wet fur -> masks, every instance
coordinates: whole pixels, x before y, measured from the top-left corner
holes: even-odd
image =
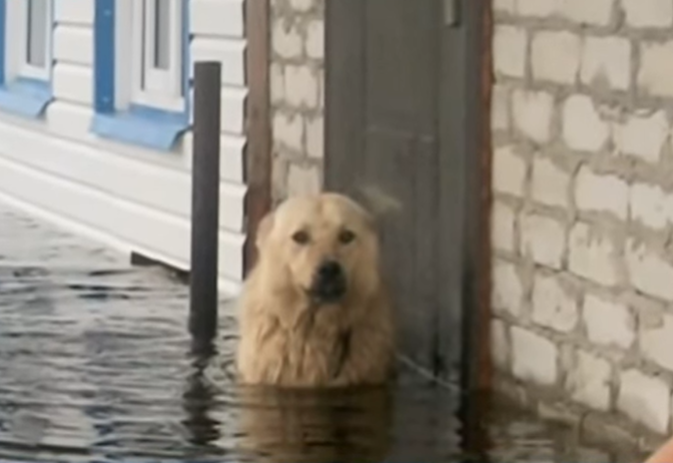
[[[245,283],[239,305],[241,338],[237,354],[237,367],[240,380],[244,383],[299,387],[343,386],[387,383],[392,373],[394,338],[392,313],[387,293],[381,278],[378,239],[371,216],[355,202],[341,195],[329,192],[313,197],[293,198],[280,205],[278,209],[263,219],[258,230],[258,261]],[[306,288],[319,263],[326,257],[337,259],[346,271],[348,286],[346,297],[336,305],[316,306],[307,295]],[[300,247],[290,238],[295,231],[304,228],[312,235],[312,242],[306,247]],[[337,240],[339,231],[346,227],[357,235],[355,241],[345,246]]]

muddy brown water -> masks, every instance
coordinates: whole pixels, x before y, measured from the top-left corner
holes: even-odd
[[[483,416],[471,417],[468,427],[459,418],[460,397],[453,391],[438,386],[403,367],[398,385],[388,390],[373,389],[323,392],[283,392],[268,388],[239,388],[232,381],[231,367],[236,335],[230,302],[223,301],[217,355],[205,359],[190,356],[190,340],[186,330],[187,288],[159,269],[129,268],[119,256],[15,212],[0,208],[0,461],[67,462],[157,461],[186,462],[384,462],[419,463],[470,461],[533,462],[583,462],[638,461],[620,451],[580,442],[572,429],[545,423],[530,415],[505,408],[493,409]]]

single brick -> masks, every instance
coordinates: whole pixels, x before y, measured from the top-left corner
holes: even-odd
[[[579,319],[579,313],[577,303],[574,297],[565,290],[557,277],[538,274],[535,276],[532,297],[532,318],[535,323],[541,326],[552,329],[558,332],[567,333],[575,329]]]
[[[673,222],[673,196],[664,192],[660,186],[643,183],[636,183],[630,186],[630,195],[629,199],[630,207],[630,219],[653,229],[663,229],[669,223]]]
[[[557,166],[554,162],[547,158],[535,157],[533,162],[532,175],[532,198],[537,202],[546,205],[567,208],[569,204],[570,186],[571,177],[569,173]]]
[[[613,89],[624,90],[629,89],[631,78],[631,45],[628,39],[620,37],[589,37],[585,38],[582,54],[580,77],[583,84],[590,85],[604,81]]]
[[[644,294],[669,301],[673,301],[673,266],[663,258],[661,254],[645,245],[636,242],[632,239],[627,243],[626,250],[626,260],[630,281],[633,286]]]
[[[563,0],[561,3],[561,12],[563,16],[570,20],[581,24],[601,26],[608,25],[611,20],[615,4],[615,0]]]
[[[652,95],[669,97],[673,95],[673,79],[670,78],[673,73],[673,41],[669,41],[664,43],[652,42],[646,42],[641,45],[641,63],[637,79],[640,89]]]
[[[590,168],[585,165],[581,167],[577,175],[574,196],[575,202],[578,209],[589,212],[600,212],[610,214],[621,220],[626,220],[628,215],[629,195],[629,186],[625,181],[614,175],[602,175],[593,173]]]
[[[617,408],[631,419],[644,425],[656,432],[663,434],[668,431],[671,397],[671,390],[663,379],[646,375],[636,370],[627,370],[620,373],[619,378],[619,389],[617,401]]]
[[[514,326],[510,330],[512,346],[511,350],[512,356],[512,374],[517,378],[523,381],[528,381],[539,385],[550,386],[555,384],[558,378],[558,370],[557,363],[559,355],[557,346],[551,341],[537,334],[520,327]]]
[[[644,356],[668,371],[673,371],[673,315],[667,314],[662,314],[663,320],[661,326],[654,328],[645,327],[641,328],[640,337],[640,349]]]
[[[615,346],[624,349],[629,349],[633,343],[636,337],[635,328],[635,320],[626,305],[606,300],[590,294],[585,296],[583,307],[583,320],[586,328],[588,340],[594,344],[606,346]]]
[[[665,28],[673,25],[673,2],[670,0],[622,0],[622,5],[624,10],[626,22],[629,26],[637,28]]]
[[[495,149],[493,157],[493,187],[498,192],[505,193],[517,196],[523,196],[526,174],[526,163],[523,158],[515,154],[514,147],[509,145]]]
[[[629,115],[624,123],[615,126],[613,133],[613,137],[616,148],[619,153],[634,156],[651,163],[658,163],[660,159],[662,150],[665,144],[669,140],[670,126],[665,111],[662,109],[654,111],[650,110],[640,111]]]
[[[521,249],[520,251],[522,255],[530,255],[535,263],[556,269],[561,268],[565,245],[565,232],[563,224],[552,218],[539,215],[532,215],[524,215],[521,219]]]
[[[584,351],[577,351],[577,367],[569,371],[566,386],[574,400],[596,410],[603,411],[608,411],[610,407],[611,387],[611,377],[612,373],[610,363],[606,360]]]
[[[491,235],[491,243],[495,249],[511,252],[515,251],[515,223],[516,219],[515,214],[511,207],[500,201],[495,200],[492,208]]]
[[[562,123],[562,132],[564,141],[569,148],[580,151],[597,151],[603,148],[608,140],[610,133],[610,129],[608,124],[602,120],[591,98],[585,95],[572,95],[565,102],[563,106]]]
[[[578,35],[565,31],[542,31],[535,34],[532,40],[531,55],[533,77],[537,80],[547,81],[564,84],[573,84],[576,80],[580,65],[581,49],[581,42]]]
[[[526,59],[526,33],[525,29],[514,26],[506,25],[497,25],[494,30],[493,47],[493,51],[494,67],[497,72],[509,77],[523,77],[525,73]]]
[[[569,270],[576,275],[606,286],[615,286],[619,280],[618,254],[615,242],[607,235],[597,230],[593,230],[587,223],[577,222],[570,231],[569,238]]]
[[[535,142],[540,143],[546,143],[550,140],[551,134],[551,125],[554,102],[552,94],[542,91],[528,91],[517,89],[512,93],[512,111],[514,123],[517,129],[525,136]]]
[[[504,261],[496,259],[492,268],[492,279],[493,287],[491,304],[494,310],[508,312],[514,316],[519,316],[521,309],[523,290],[522,283],[514,265]]]

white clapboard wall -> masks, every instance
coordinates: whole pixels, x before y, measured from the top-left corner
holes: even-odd
[[[190,248],[191,170],[191,132],[184,135],[173,152],[157,152],[98,138],[90,132],[93,109],[94,0],[54,0],[53,73],[54,100],[47,107],[44,120],[27,120],[0,113],[0,195],[5,199],[129,253],[134,251],[182,269],[188,269]],[[237,292],[242,278],[244,234],[244,203],[245,187],[243,179],[244,125],[244,109],[246,94],[245,71],[244,0],[189,0],[190,61],[215,59],[222,62],[222,88],[220,234],[219,249],[220,291]]]

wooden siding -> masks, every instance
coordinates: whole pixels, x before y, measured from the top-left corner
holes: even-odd
[[[0,195],[96,237],[114,244],[124,252],[138,252],[182,269],[188,269],[191,197],[191,133],[186,133],[171,153],[157,152],[98,138],[89,131],[93,115],[93,42],[94,0],[54,0],[54,49],[53,85],[54,101],[46,108],[45,120],[28,121],[0,113]],[[190,60],[217,59],[223,63],[221,145],[220,272],[221,290],[234,292],[238,290],[243,275],[244,219],[245,184],[243,156],[246,143],[244,121],[247,92],[245,74],[244,0],[190,0]]]

